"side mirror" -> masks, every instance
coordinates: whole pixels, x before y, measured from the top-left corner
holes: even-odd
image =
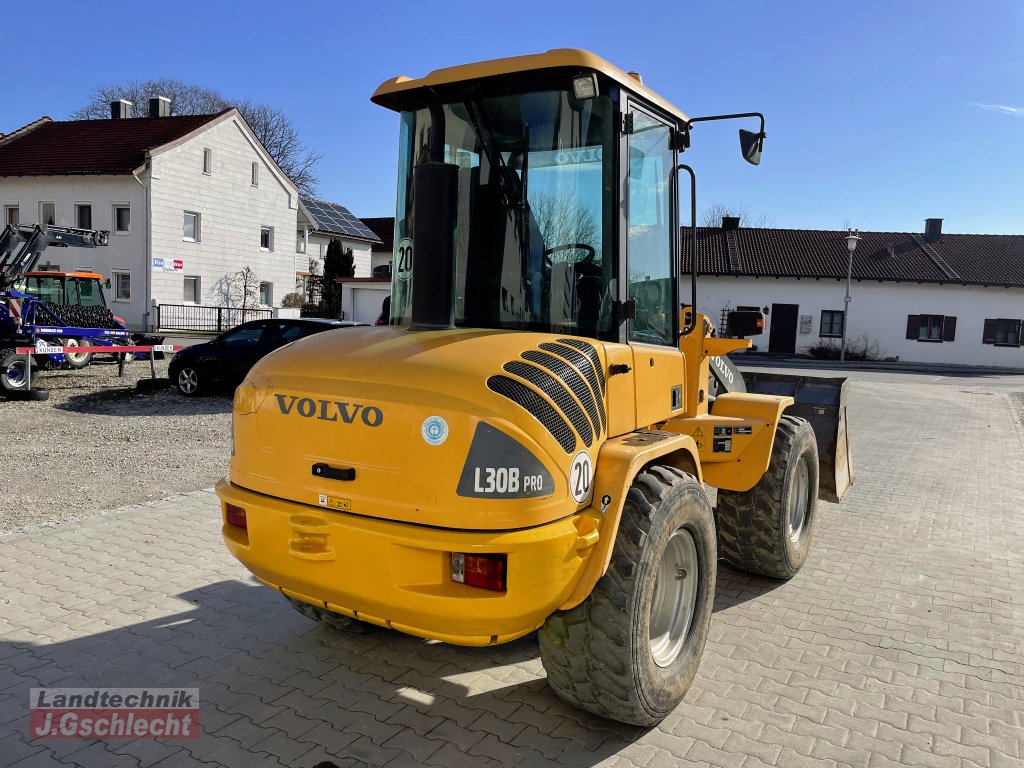
[[[750,336],[763,334],[765,327],[765,317],[763,312],[757,311],[730,311],[727,316],[726,329],[727,336],[731,338],[745,338]]]
[[[759,165],[763,146],[764,133],[756,133],[743,129],[739,129],[739,136],[742,155],[747,162],[753,165]]]

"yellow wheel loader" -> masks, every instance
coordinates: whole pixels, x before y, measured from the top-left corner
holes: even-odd
[[[482,646],[510,641],[539,629],[541,656],[551,685],[563,699],[599,715],[638,725],[658,724],[680,702],[696,673],[711,619],[718,557],[755,573],[785,580],[798,572],[810,549],[818,496],[840,497],[850,480],[847,454],[820,463],[814,429],[846,443],[841,396],[807,405],[819,426],[793,415],[793,393],[750,394],[729,363],[708,367],[764,328],[761,313],[731,317],[729,338],[712,336],[710,323],[683,297],[679,170],[690,174],[690,225],[694,218],[692,171],[678,162],[695,122],[628,74],[584,50],[555,51],[438,70],[420,79],[398,77],[379,86],[372,101],[400,113],[399,175],[390,325],[326,332],[282,348],[258,362],[235,393],[230,474],[218,484],[226,546],[260,581],[284,594],[304,614],[341,627],[381,626],[447,643]],[[740,131],[746,160],[757,163],[764,138],[763,117],[727,116],[761,120],[759,131]],[[719,489],[715,510],[704,485]]]

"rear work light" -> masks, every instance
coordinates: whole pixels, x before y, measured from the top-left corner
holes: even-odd
[[[506,587],[507,561],[507,554],[479,554],[451,553],[451,581],[463,583],[467,585],[495,591],[505,591]]]
[[[242,528],[247,530],[246,509],[233,504],[225,503],[226,521],[228,524]]]

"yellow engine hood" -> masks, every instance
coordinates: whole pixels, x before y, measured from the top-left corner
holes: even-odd
[[[548,334],[479,330],[418,332],[388,327],[342,329],[324,332],[282,348],[259,362],[236,392],[230,481],[235,485],[262,494],[373,517],[454,529],[507,530],[542,524],[569,515],[590,502],[571,492],[568,481],[573,460],[594,463],[606,430],[605,353],[600,342]]]

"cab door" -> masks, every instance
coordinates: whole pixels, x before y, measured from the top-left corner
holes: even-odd
[[[673,144],[674,127],[631,100],[627,120],[628,131],[625,138],[625,210],[626,279],[628,298],[635,307],[634,316],[628,320],[627,339],[633,351],[637,427],[648,426],[682,412],[683,403],[684,361],[678,349],[679,316],[677,290],[678,286],[676,176],[676,154]]]

